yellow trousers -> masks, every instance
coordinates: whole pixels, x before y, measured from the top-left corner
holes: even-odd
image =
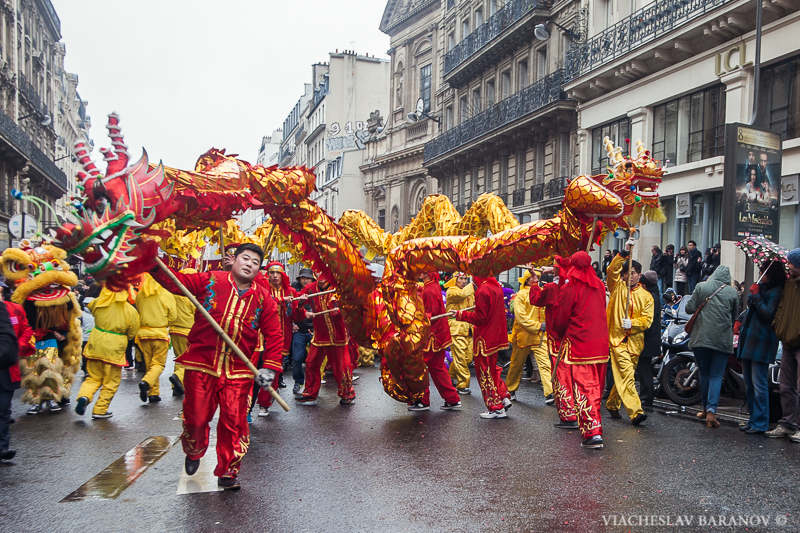
[[[137,344],[139,350],[145,363],[147,371],[141,380],[150,386],[149,396],[159,396],[159,379],[165,367],[169,344],[166,340],[154,339],[140,339]]]
[[[618,410],[623,403],[631,420],[643,412],[640,399],[635,387],[635,372],[638,361],[639,355],[628,351],[624,342],[621,346],[611,346],[610,359],[614,381],[605,406],[610,410]]]
[[[188,347],[188,340],[186,336],[174,334],[170,334],[174,357],[176,358],[185,353]],[[184,366],[176,362],[174,366],[174,374],[177,376],[181,383],[183,383],[185,370]]]
[[[553,393],[552,384],[549,352],[548,347],[546,342],[542,342],[538,346],[524,347],[512,346],[512,352],[511,359],[506,378],[506,383],[508,390],[514,392],[519,388],[522,370],[526,360],[530,354],[533,354],[535,360],[540,374],[544,397]]]
[[[473,358],[473,340],[471,336],[453,335],[450,348],[452,359],[449,368],[449,374],[451,378],[456,381],[455,388],[469,388],[470,382],[470,374],[469,365]]]
[[[77,397],[85,397],[92,401],[94,395],[100,388],[100,394],[93,408],[93,414],[105,414],[108,410],[110,404],[119,387],[121,378],[121,367],[95,359],[87,359],[86,366],[87,377],[83,382],[78,392]]]

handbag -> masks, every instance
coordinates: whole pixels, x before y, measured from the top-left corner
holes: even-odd
[[[709,301],[727,285],[723,284],[703,301],[700,305],[695,311],[687,322],[684,326],[684,330],[686,331],[687,335],[691,335],[696,320],[700,313]]]

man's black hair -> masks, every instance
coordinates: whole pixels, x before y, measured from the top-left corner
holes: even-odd
[[[638,261],[634,260],[631,262],[634,270],[637,274],[641,274],[642,270],[642,266]],[[628,270],[628,262],[626,261],[622,266],[621,271],[621,275],[623,275],[627,274]]]
[[[696,248],[697,244],[696,241],[692,240],[689,240],[687,244],[693,244]]]
[[[264,253],[263,249],[259,246],[253,243],[243,243],[236,248],[234,255],[235,258],[242,253],[246,251],[251,251],[255,253],[260,257],[260,261],[263,261],[264,257]]]

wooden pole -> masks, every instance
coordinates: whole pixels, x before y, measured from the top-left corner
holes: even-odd
[[[156,257],[155,260],[157,264],[171,280],[192,303],[196,308],[228,346],[231,350],[250,370],[254,375],[258,375],[258,370],[235,343],[208,312],[199,302],[196,298],[180,281],[175,275],[163,262],[160,258]],[[273,398],[285,411],[289,411],[289,406],[281,396],[272,387],[268,385],[267,390]]]
[[[454,316],[455,311],[450,311],[448,312],[443,314],[432,316],[430,319],[431,322],[438,319],[450,316]],[[472,306],[461,310],[466,311],[475,309],[475,306]]]
[[[598,217],[596,215],[593,219],[592,226],[588,242],[587,243],[586,250],[587,254],[590,251],[593,241],[596,229],[596,226],[598,221]]]
[[[335,311],[337,311],[340,309],[337,307],[318,312],[312,313],[311,314],[312,317],[319,316],[331,313]]]
[[[336,292],[336,289],[330,289],[325,291],[304,295],[308,298],[320,296]],[[291,297],[287,299],[289,300],[287,301],[293,301],[298,300],[303,298],[301,297]]]
[[[627,318],[631,319],[632,295],[632,288],[630,282],[626,281],[628,287],[627,310]],[[630,280],[630,275],[632,271],[632,265],[633,259],[632,255],[633,251],[633,247],[632,245],[629,251],[628,262],[628,280]],[[631,235],[632,235],[636,228],[631,228]]]

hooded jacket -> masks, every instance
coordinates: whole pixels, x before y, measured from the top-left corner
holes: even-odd
[[[738,292],[730,285],[731,281],[730,272],[728,266],[719,266],[711,275],[708,280],[697,285],[686,307],[686,312],[691,314],[695,312],[705,299],[713,294],[722,285],[726,286],[713,297],[698,315],[690,338],[689,345],[691,349],[700,348],[707,348],[730,354],[734,353],[733,344],[733,324],[737,315]]]

